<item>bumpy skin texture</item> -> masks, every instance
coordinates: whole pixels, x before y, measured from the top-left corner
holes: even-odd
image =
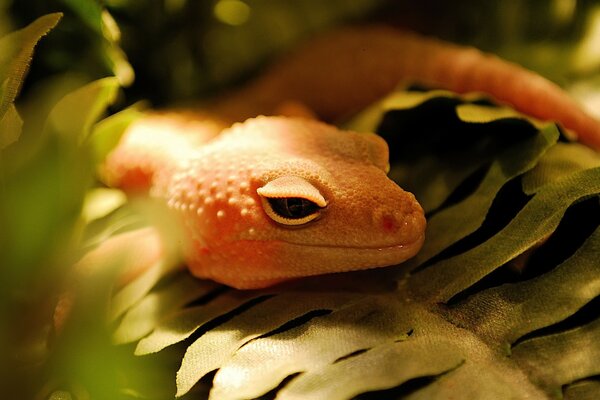
[[[183,253],[186,263],[194,275],[215,280],[239,288],[255,288],[267,286],[290,278],[398,264],[417,253],[424,239],[425,219],[421,208],[412,194],[406,192],[387,178],[388,148],[384,141],[376,135],[340,131],[334,127],[309,119],[278,117],[259,117],[228,128],[217,138],[192,150],[188,146],[175,153],[172,141],[154,149],[153,156],[163,161],[163,167],[148,179],[153,196],[162,198],[181,221],[187,241]],[[264,197],[259,194],[261,187],[273,196],[310,198],[322,196],[326,203],[315,220],[296,226],[283,225],[270,218],[265,211]],[[130,152],[137,148],[124,145],[113,152],[107,160],[106,169],[112,171],[109,183],[128,189],[139,189],[139,182],[127,174],[133,168]],[[141,137],[149,135],[157,124],[146,121],[131,128],[123,143],[139,143]],[[166,141],[169,134],[163,129],[160,133]],[[171,133],[177,138],[177,129]]]

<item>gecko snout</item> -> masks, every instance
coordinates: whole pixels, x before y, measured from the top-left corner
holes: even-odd
[[[375,210],[373,215],[375,225],[381,233],[398,244],[409,244],[421,240],[425,229],[425,220],[422,209],[416,201],[412,201],[407,203],[396,209],[391,209],[382,207]]]

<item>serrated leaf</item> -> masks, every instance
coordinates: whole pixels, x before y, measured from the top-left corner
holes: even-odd
[[[553,145],[558,138],[558,132],[555,127],[547,127],[541,134],[519,144],[498,155],[492,163],[478,188],[464,201],[446,208],[429,219],[426,234],[429,238],[418,255],[406,264],[412,267],[420,265],[452,244],[472,233],[481,226],[496,195],[503,185],[517,176],[534,167],[536,162],[540,159],[547,149]]]
[[[564,385],[584,378],[600,374],[600,347],[596,344],[600,342],[600,318],[594,321],[568,331],[528,340],[514,347],[511,355],[517,362],[522,363],[531,374],[535,373],[533,380],[541,386],[546,387],[551,391]]]
[[[549,183],[563,178],[575,172],[585,169],[596,167],[600,165],[600,154],[591,149],[579,144],[572,144],[558,143],[548,150],[548,154],[536,164],[536,166],[523,177],[523,191],[527,194],[533,194],[541,187]]]
[[[421,337],[414,340],[398,341],[378,345],[362,353],[313,371],[301,375],[294,379],[277,394],[281,400],[320,399],[339,400],[351,398],[362,393],[393,388],[413,379],[436,376],[446,373],[462,364],[464,360],[459,350],[442,341],[434,343],[428,338]],[[378,365],[388,373],[382,374],[380,369],[365,369],[365,365]]]
[[[446,302],[453,296],[477,282],[485,276],[541,241],[555,230],[567,208],[575,202],[600,192],[600,167],[573,174],[570,178],[545,187],[530,201],[504,229],[487,241],[473,249],[454,257],[439,262],[411,277],[411,284],[417,297],[425,297],[435,301]]]
[[[43,16],[24,28],[9,34],[0,39],[0,80],[2,83],[2,88],[0,100],[0,118],[3,118],[5,114],[18,95],[29,67],[34,49],[40,39],[53,29],[62,17],[62,13],[56,13]]]
[[[410,314],[401,313],[387,304],[392,298],[377,297],[366,298],[361,302],[355,303],[322,317],[314,318],[311,322],[278,334],[253,340],[237,351],[219,370],[215,376],[210,398],[223,399],[237,399],[254,398],[275,388],[284,378],[295,373],[322,367],[359,350],[371,347],[382,342],[406,339],[412,328]],[[179,395],[186,391],[186,383],[178,379]],[[261,368],[253,368],[260,362]],[[288,357],[280,357],[284,353]]]
[[[128,343],[141,339],[153,330],[159,323],[164,315],[185,305],[189,302],[209,293],[210,291],[214,290],[217,285],[212,282],[200,280],[186,274],[175,277],[173,281],[163,288],[149,294],[127,311],[115,330],[114,339],[117,344]]]
[[[188,338],[197,330],[207,323],[221,315],[226,314],[234,310],[251,301],[264,297],[264,293],[242,292],[229,291],[219,296],[214,300],[205,305],[184,309],[165,318],[157,325],[152,333],[140,341],[136,349],[136,355],[144,355],[154,353]]]
[[[392,96],[388,106],[377,122],[373,122],[376,132],[383,136],[390,146],[390,159],[393,164],[389,176],[403,187],[416,195],[426,213],[431,213],[440,207],[457,188],[471,176],[490,165],[502,150],[518,143],[519,139],[533,134],[535,130],[528,119],[520,118],[502,118],[493,120],[483,125],[464,122],[458,115],[457,107],[473,104],[461,102],[461,97],[445,92],[437,92],[433,96],[426,92],[402,92]],[[493,106],[478,108],[488,121],[494,113]],[[408,101],[417,103],[414,108],[404,109],[403,104]],[[393,106],[399,102],[398,108]],[[430,118],[434,114],[438,118]]]
[[[216,329],[206,333],[188,347],[177,375],[178,389],[183,394],[206,374],[220,366],[245,344],[258,337],[268,333],[283,325],[288,321],[318,310],[336,310],[358,296],[350,294],[322,295],[318,294],[284,293],[274,298],[271,298],[253,307],[246,312],[236,316]],[[287,310],[285,316],[277,312],[283,307]]]
[[[160,259],[150,266],[136,279],[117,292],[113,298],[109,315],[109,319],[113,320],[119,317],[140,300],[152,289],[159,280],[167,275],[175,269],[177,263],[173,260],[165,259]]]
[[[597,260],[600,253],[600,228],[598,228],[573,255],[553,270],[539,277],[534,279],[489,289],[485,292],[466,300],[466,301],[452,309],[453,318],[462,326],[466,326],[478,333],[500,343],[512,343],[527,333],[557,323],[578,311],[582,307],[600,294],[600,265]]]

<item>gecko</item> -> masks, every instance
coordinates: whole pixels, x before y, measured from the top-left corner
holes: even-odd
[[[306,276],[395,265],[415,256],[425,239],[426,220],[417,199],[388,179],[388,146],[378,135],[339,131],[332,123],[360,110],[395,89],[401,82],[415,82],[462,93],[478,91],[539,119],[556,121],[590,147],[600,150],[600,123],[559,87],[531,71],[478,50],[390,28],[377,26],[341,29],[310,41],[242,89],[215,100],[204,113],[172,112],[152,114],[132,124],[101,167],[101,177],[107,185],[163,201],[183,229],[185,239],[179,251],[192,274],[241,289],[255,289]],[[160,240],[144,240],[156,231],[123,235],[124,247],[147,244],[160,247]],[[141,251],[137,263],[141,269],[162,253]]]

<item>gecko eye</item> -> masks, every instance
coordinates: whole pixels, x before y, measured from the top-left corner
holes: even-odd
[[[321,209],[327,205],[326,201],[317,189],[307,181],[299,177],[293,176],[285,176],[273,180],[257,190],[257,192],[261,197],[263,208],[265,212],[272,220],[283,225],[294,226],[302,225],[316,219],[320,214]]]
[[[311,221],[318,217],[320,209],[318,205],[311,201],[303,198],[293,197],[288,198],[263,198],[264,208],[268,216],[275,221],[287,225],[300,225]]]

